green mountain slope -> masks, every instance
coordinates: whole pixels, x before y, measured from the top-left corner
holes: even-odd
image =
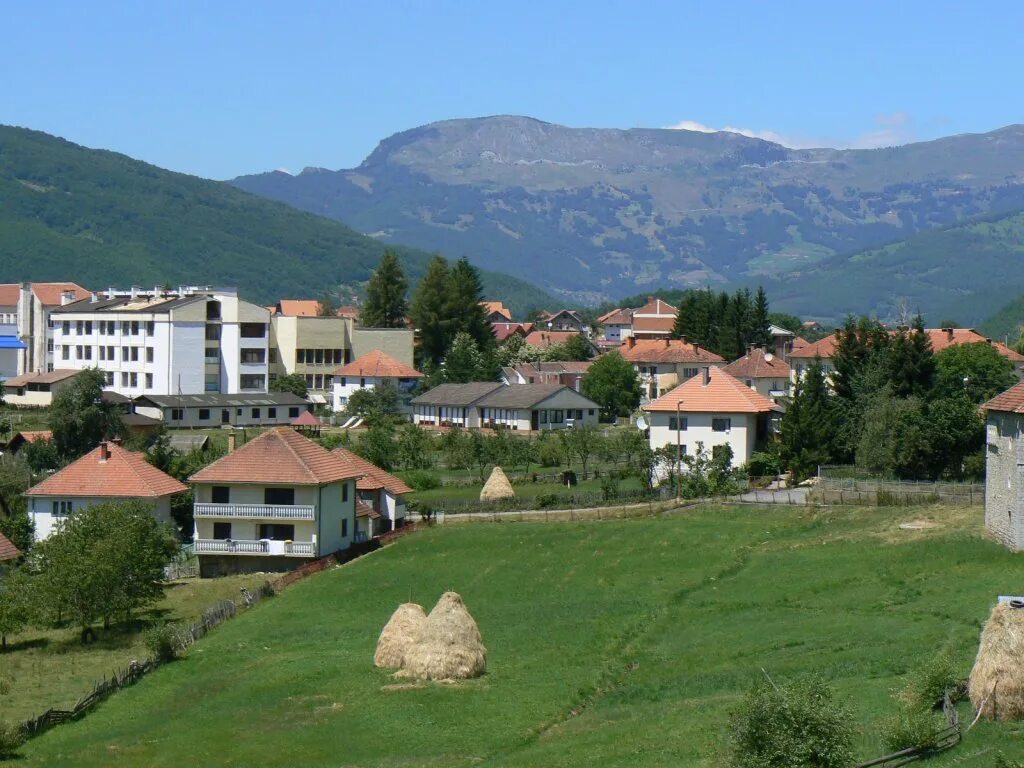
[[[246,190],[339,220],[376,237],[468,257],[484,268],[498,268],[591,303],[659,289],[746,284],[794,278],[837,255],[856,253],[980,216],[1024,209],[1024,126],[1010,126],[984,134],[967,134],[897,147],[867,150],[795,149],[729,132],[709,133],[662,129],[575,129],[515,115],[438,122],[386,137],[358,168],[333,171],[314,167],[294,176],[280,172],[241,177],[231,182]]]
[[[825,320],[838,320],[850,313],[872,313],[885,320],[898,316],[900,304],[914,311],[919,309],[932,324],[953,318],[962,325],[979,325],[1010,298],[1024,292],[1024,211],[975,219],[956,226],[923,232],[897,243],[827,260],[788,279],[767,284],[775,308]],[[989,329],[990,334],[1001,337],[1007,330],[997,333]]]
[[[1020,338],[1022,326],[1024,326],[1024,295],[1019,295],[1009,301],[980,325],[977,329],[991,338],[1007,341],[1011,346]]]
[[[88,149],[40,132],[0,125],[0,282],[31,280],[72,280],[94,289],[125,285],[202,284],[237,287],[246,297],[263,303],[285,297],[313,297],[334,286],[365,283],[386,246],[337,222],[254,196],[223,183],[167,171],[113,152]],[[556,302],[526,282],[500,273],[484,273],[485,291],[521,312],[532,307]],[[419,279],[430,256],[425,252],[396,246],[413,283]]]

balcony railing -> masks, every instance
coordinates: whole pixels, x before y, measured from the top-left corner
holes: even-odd
[[[227,518],[281,520],[303,520],[310,521],[315,519],[315,507],[302,505],[282,505],[214,503],[195,503],[194,508],[194,518]]]
[[[272,540],[208,539],[195,539],[194,544],[194,550],[196,554],[228,554],[251,555],[278,555],[308,557],[316,556],[315,542],[295,542]]]

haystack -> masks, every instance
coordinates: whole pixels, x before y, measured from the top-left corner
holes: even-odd
[[[510,482],[500,466],[495,466],[490,476],[483,487],[480,494],[480,501],[492,501],[515,498],[515,492]]]
[[[411,645],[417,641],[428,616],[419,604],[405,603],[398,607],[382,630],[378,642],[374,658],[375,666],[396,669],[401,668],[404,655]]]
[[[1024,608],[1015,608],[1007,603],[1001,603],[994,608],[982,632],[978,654],[969,679],[968,693],[975,710],[982,709],[982,716],[988,719],[1013,720],[1024,718]]]
[[[486,671],[486,651],[477,625],[457,593],[445,592],[427,618],[418,640],[405,653],[401,675],[420,679],[441,680],[465,679],[483,675]]]

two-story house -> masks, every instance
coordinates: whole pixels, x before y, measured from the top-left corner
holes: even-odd
[[[333,451],[362,473],[356,484],[358,502],[356,511],[357,521],[356,541],[362,541],[403,526],[406,521],[407,512],[406,497],[414,491],[404,481],[345,448],[339,447]]]
[[[344,550],[354,541],[356,533],[356,481],[365,473],[341,455],[334,454],[290,428],[276,428],[263,433],[190,477],[194,493],[195,549],[203,576],[259,571],[288,570],[310,560]]]
[[[638,339],[631,336],[619,347],[620,355],[634,366],[642,387],[644,400],[653,400],[704,370],[723,366],[727,363],[723,357],[683,339]]]
[[[336,369],[332,373],[332,409],[337,412],[344,411],[352,394],[363,389],[371,389],[386,383],[392,384],[405,398],[423,376],[421,372],[380,350],[375,349],[348,364]]]
[[[723,370],[764,396],[777,402],[781,398],[788,397],[790,390],[791,367],[773,352],[769,352],[761,347],[751,347],[744,356],[725,366]]]

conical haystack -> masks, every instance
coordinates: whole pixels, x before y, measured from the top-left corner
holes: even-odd
[[[427,618],[418,640],[409,647],[404,657],[402,675],[421,679],[442,680],[464,679],[480,676],[486,672],[486,651],[477,625],[457,593],[445,592]]]
[[[978,654],[970,675],[968,691],[975,710],[982,709],[982,716],[988,719],[1013,720],[1024,718],[1024,609],[1014,608],[1007,603],[1001,603],[994,608],[982,632]]]
[[[480,493],[480,501],[492,501],[515,498],[515,492],[510,482],[500,466],[495,466]]]
[[[374,658],[375,665],[379,667],[398,669],[407,650],[419,637],[427,618],[425,611],[419,604],[405,603],[398,607],[382,630],[378,642]]]

